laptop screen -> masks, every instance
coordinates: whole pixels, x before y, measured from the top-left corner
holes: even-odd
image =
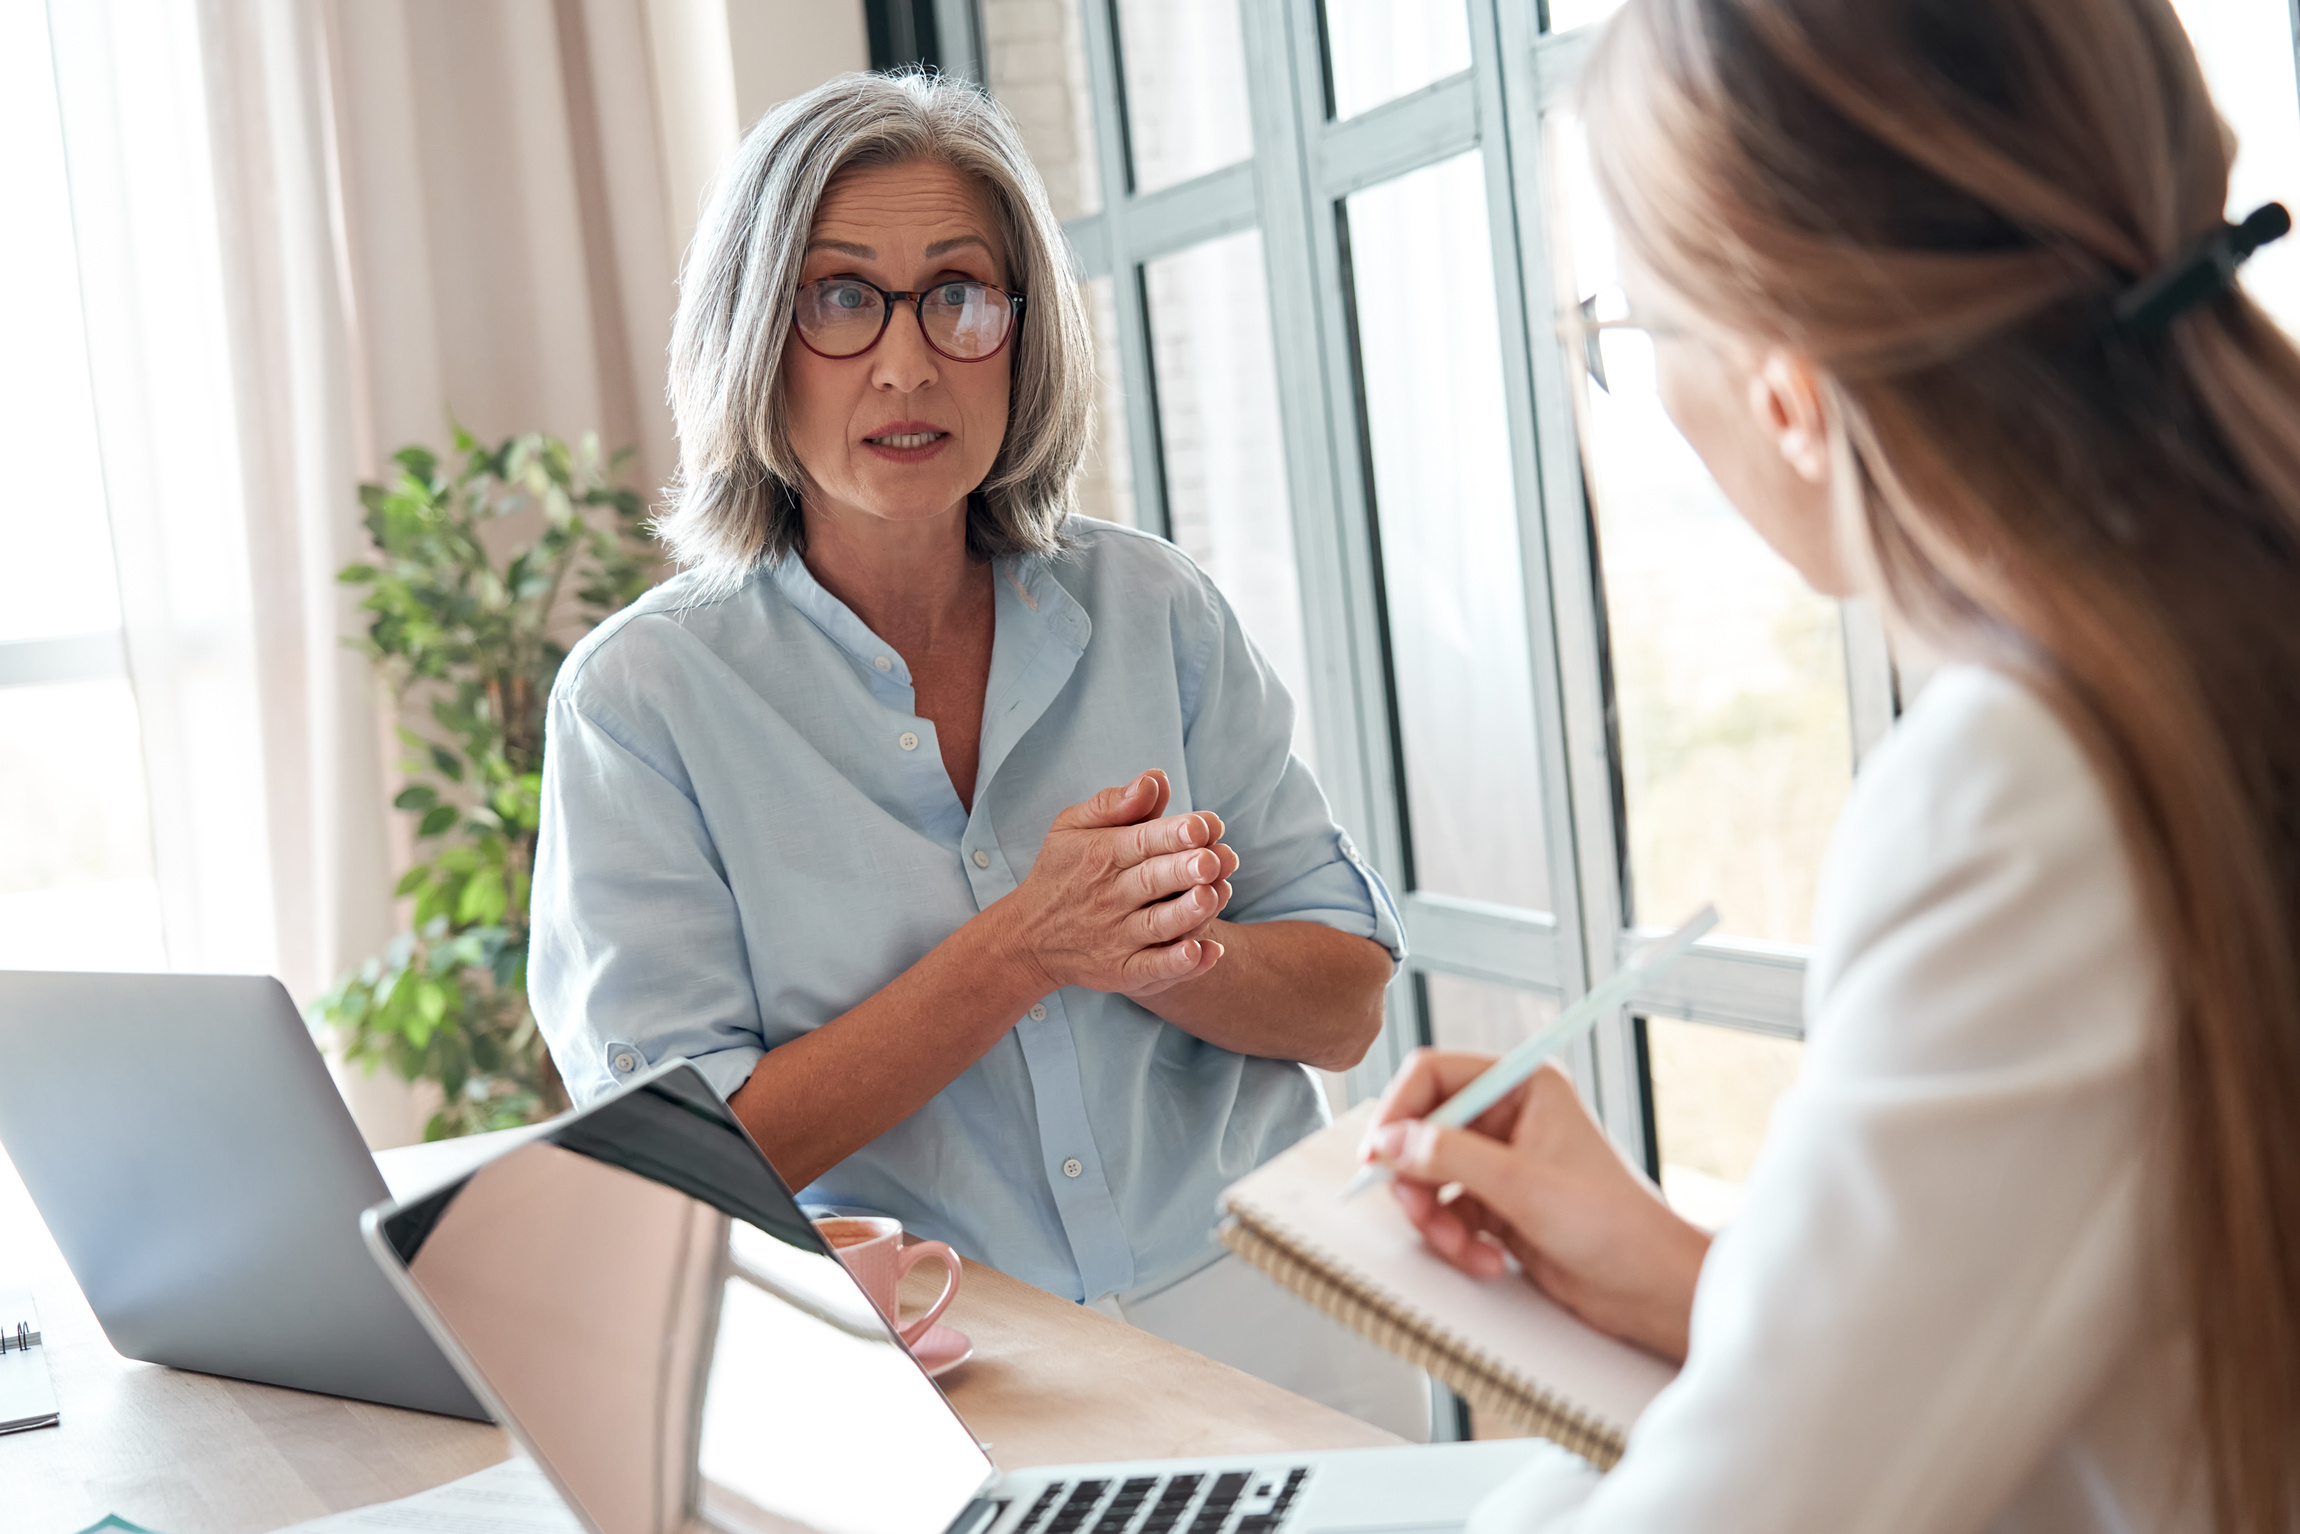
[[[699,1513],[723,1527],[783,1534],[909,1534],[947,1529],[994,1474],[986,1455],[813,1228],[762,1154],[691,1066],[658,1075],[383,1219],[382,1235],[533,1452],[600,1534],[674,1534]]]

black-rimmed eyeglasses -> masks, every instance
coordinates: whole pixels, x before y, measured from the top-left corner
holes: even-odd
[[[947,280],[922,291],[894,292],[854,276],[824,278],[797,289],[794,324],[802,343],[821,357],[836,360],[854,357],[874,347],[890,323],[898,300],[912,304],[924,339],[936,352],[955,361],[986,361],[1000,350],[1021,320],[1026,296],[973,280]]]

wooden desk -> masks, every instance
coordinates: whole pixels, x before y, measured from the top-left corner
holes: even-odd
[[[29,1288],[40,1310],[62,1414],[61,1426],[0,1437],[0,1530],[7,1534],[74,1534],[110,1512],[163,1534],[260,1534],[289,1523],[414,1493],[498,1462],[510,1452],[505,1434],[490,1426],[162,1368],[124,1359],[111,1349],[11,1165],[0,1155],[0,1288]],[[1392,1435],[978,1265],[969,1264],[962,1291],[945,1318],[974,1340],[975,1357],[942,1380],[956,1409],[1004,1469],[1060,1462],[1368,1446],[1398,1442]],[[931,1299],[940,1271],[927,1263],[911,1279]]]

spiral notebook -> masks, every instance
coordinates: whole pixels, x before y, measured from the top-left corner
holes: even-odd
[[[0,1294],[0,1434],[54,1425],[59,1421],[59,1412],[38,1316],[27,1293]]]
[[[1220,1239],[1250,1263],[1360,1333],[1431,1373],[1477,1407],[1576,1451],[1604,1470],[1620,1458],[1630,1426],[1676,1372],[1670,1364],[1589,1328],[1514,1272],[1491,1282],[1471,1278],[1429,1252],[1392,1197],[1380,1190],[1342,1204],[1336,1195],[1358,1167],[1357,1147],[1375,1106],[1367,1102],[1226,1190]]]

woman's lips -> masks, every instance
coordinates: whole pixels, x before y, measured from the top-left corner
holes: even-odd
[[[950,439],[951,433],[926,423],[900,422],[863,439],[863,445],[880,457],[898,462],[917,462],[932,458]]]

